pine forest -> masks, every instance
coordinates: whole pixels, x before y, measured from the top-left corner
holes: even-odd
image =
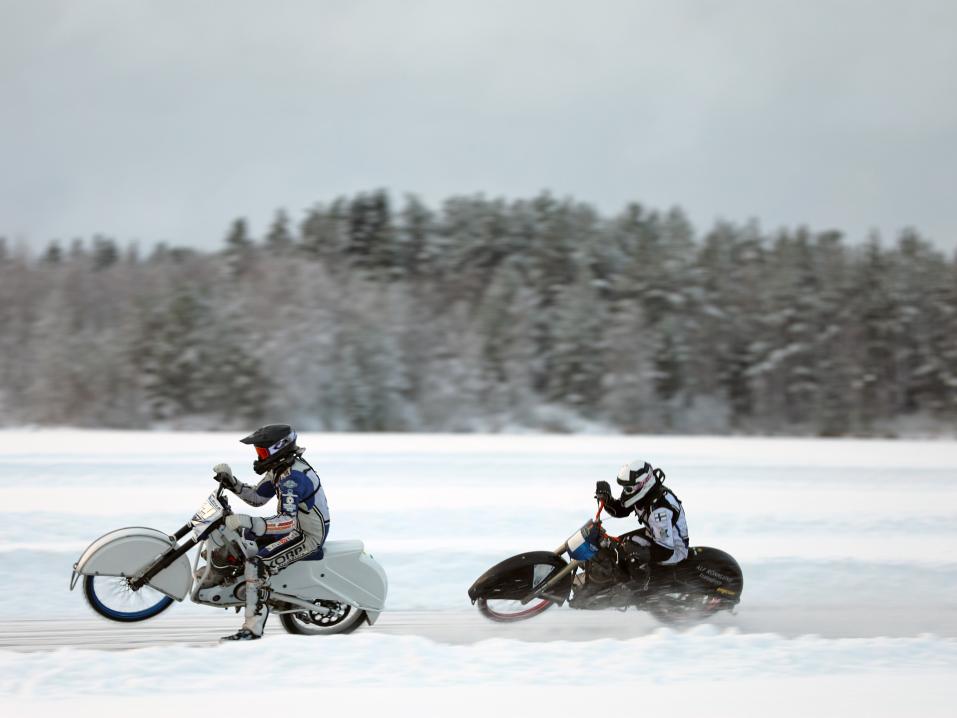
[[[0,422],[8,426],[37,425],[132,428],[242,429],[272,421],[288,421],[303,429],[339,431],[582,431],[889,436],[916,432],[952,434],[957,412],[957,263],[911,229],[893,238],[846,238],[836,230],[764,230],[755,222],[695,229],[681,210],[655,211],[636,203],[609,217],[587,204],[544,193],[532,199],[504,200],[481,195],[453,197],[437,206],[375,190],[317,205],[295,218],[280,210],[261,236],[254,236],[245,220],[235,219],[215,252],[165,244],[143,247],[103,236],[51,243],[39,254],[0,238]]]

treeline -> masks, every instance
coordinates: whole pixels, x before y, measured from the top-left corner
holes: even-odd
[[[119,427],[244,428],[263,421],[289,420],[309,429],[374,431],[567,430],[596,426],[631,432],[797,433],[814,435],[887,434],[911,420],[949,429],[957,416],[957,264],[910,230],[885,247],[877,238],[849,245],[836,231],[813,232],[805,228],[764,233],[757,224],[718,224],[699,237],[680,208],[658,213],[633,203],[616,216],[604,217],[590,205],[544,194],[526,201],[454,196],[435,209],[410,196],[398,203],[381,190],[314,206],[296,223],[281,210],[263,236],[255,238],[242,218],[229,227],[222,249],[211,253],[159,244],[146,253],[104,237],[62,245],[55,241],[38,257],[0,242],[0,415],[3,423]]]

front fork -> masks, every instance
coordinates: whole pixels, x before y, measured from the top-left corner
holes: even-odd
[[[572,560],[555,574],[547,581],[522,598],[520,602],[524,605],[541,596],[558,583],[562,579],[570,573],[574,571],[580,566],[584,564],[584,561]],[[556,556],[560,556],[567,551],[567,542],[564,543],[553,552]]]
[[[129,585],[133,591],[137,591],[145,585],[154,577],[184,555],[198,543],[197,538],[193,538],[179,545],[175,545],[165,552],[143,573],[131,579]],[[187,532],[182,529],[172,536],[176,540],[185,536]]]
[[[161,555],[146,571],[130,580],[130,588],[135,592],[147,584],[150,580],[185,554],[199,543],[204,542],[210,533],[223,525],[223,518],[213,523],[198,537],[193,537],[179,545],[175,545]],[[192,524],[186,524],[170,537],[175,542],[187,535],[193,528]]]

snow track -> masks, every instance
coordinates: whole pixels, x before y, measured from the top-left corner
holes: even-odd
[[[610,611],[583,612],[565,608],[554,609],[523,623],[495,624],[473,611],[448,611],[436,612],[400,611],[383,613],[374,626],[363,625],[359,630],[370,635],[414,636],[449,645],[470,645],[491,639],[507,639],[525,642],[588,641],[603,639],[625,640],[654,634],[663,626],[645,613]],[[234,631],[242,621],[231,611],[210,611],[204,615],[176,616],[176,605],[161,617],[136,624],[121,624],[94,617],[63,620],[0,621],[0,650],[47,651],[65,648],[99,650],[121,650],[171,645],[192,646],[217,645],[220,637]],[[772,634],[787,638],[813,635],[831,639],[892,637],[899,638],[932,635],[957,640],[957,606],[942,606],[934,612],[890,608],[834,605],[826,608],[811,609],[799,606],[748,607],[735,615],[721,614],[705,624],[717,630],[731,630],[740,634]],[[268,636],[285,635],[274,616],[266,627]],[[676,628],[679,633],[694,631],[696,627]]]
[[[271,618],[264,641],[243,645],[218,643],[241,622],[234,613],[183,603],[145,624],[115,624],[91,614],[80,592],[67,590],[72,564],[86,545],[102,533],[129,524],[176,530],[212,488],[210,466],[224,459],[248,482],[249,457],[233,435],[46,431],[0,433],[0,551],[5,589],[0,594],[0,694],[29,704],[82,696],[137,696],[171,684],[173,700],[215,684],[275,689],[278,676],[299,686],[338,686],[340,700],[352,700],[355,685],[388,692],[438,686],[522,685],[509,704],[567,709],[577,698],[557,703],[551,692],[529,700],[528,686],[603,685],[628,665],[653,706],[672,711],[672,701],[654,692],[659,684],[683,683],[698,715],[892,714],[905,707],[910,714],[943,715],[957,697],[951,675],[957,658],[957,442],[921,442],[566,436],[547,437],[315,435],[302,438],[327,490],[332,510],[332,540],[359,537],[386,569],[391,583],[387,609],[376,624],[350,635],[321,638],[290,636]],[[590,516],[595,479],[612,477],[620,463],[640,456],[664,467],[688,513],[692,544],[725,548],[741,562],[746,582],[740,611],[688,629],[663,628],[646,613],[553,609],[527,622],[504,625],[487,622],[469,604],[465,589],[490,565],[516,552],[553,547]],[[457,695],[439,712],[472,715]],[[608,527],[613,534],[629,529],[632,522],[613,520]],[[847,685],[868,698],[847,702]]]

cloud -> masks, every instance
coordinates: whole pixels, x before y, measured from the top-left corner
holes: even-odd
[[[817,4],[747,1],[680,3],[642,2],[285,2],[274,8],[258,2],[54,2],[22,3],[3,1],[0,34],[0,155],[7,170],[0,179],[0,232],[44,243],[51,238],[105,232],[121,237],[216,245],[234,215],[250,216],[260,228],[280,204],[296,212],[320,199],[379,186],[420,193],[433,201],[459,191],[524,196],[546,188],[594,202],[610,213],[632,198],[654,205],[683,204],[701,227],[716,218],[760,218],[766,227],[797,223],[842,228],[858,238],[873,226],[888,232],[913,224],[947,247],[957,246],[957,227],[948,193],[957,183],[957,46],[952,42],[957,6],[947,2]]]

